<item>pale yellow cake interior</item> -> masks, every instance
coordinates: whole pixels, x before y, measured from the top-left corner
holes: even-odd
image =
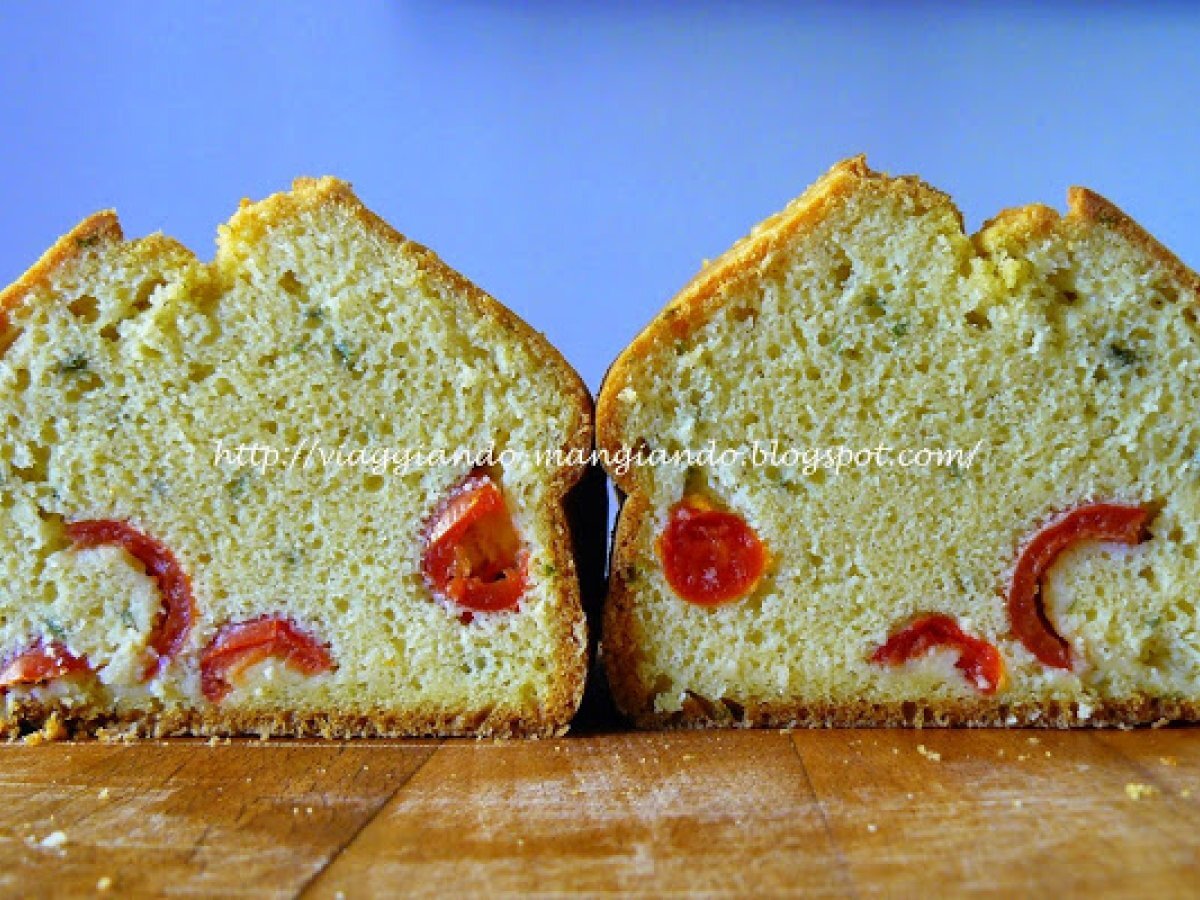
[[[572,561],[554,556],[564,473],[539,464],[534,456],[577,439],[584,414],[560,365],[504,316],[482,313],[457,282],[368,222],[338,182],[299,182],[295,193],[245,207],[221,230],[215,262],[209,265],[160,235],[129,243],[104,235],[81,239],[68,260],[14,310],[0,369],[0,652],[12,654],[36,640],[59,641],[98,667],[98,681],[10,689],[7,702],[53,697],[127,711],[188,708],[248,719],[277,712],[380,716],[362,730],[395,730],[461,715],[463,722],[521,720],[532,728],[563,728],[583,650]],[[523,453],[502,471],[502,486],[528,555],[529,585],[518,612],[477,615],[470,624],[431,594],[419,571],[423,525],[446,492],[468,472],[469,463],[396,474],[362,466],[260,471],[214,463],[217,442],[285,448],[318,441],[323,448],[514,449]],[[161,677],[139,684],[137,664],[159,602],[155,584],[122,549],[76,550],[64,536],[64,521],[109,518],[129,522],[169,547],[190,577],[198,614],[183,652]],[[329,646],[337,671],[307,678],[272,660],[252,668],[218,708],[199,696],[197,658],[219,626],[266,615],[283,615]]]
[[[651,509],[619,563],[630,590],[628,632],[636,651],[612,664],[632,666],[643,696],[625,699],[634,714],[669,714],[684,708],[690,693],[708,701],[850,709],[1060,702],[1083,721],[1101,700],[1200,698],[1200,562],[1200,341],[1195,302],[1169,267],[1104,223],[1033,207],[1005,214],[972,239],[948,198],[915,183],[880,180],[867,181],[830,202],[824,217],[764,263],[760,275],[724,291],[718,312],[685,339],[675,340],[661,327],[652,349],[631,360],[607,402],[623,445],[676,450],[776,440],[786,447],[981,447],[971,468],[870,468],[833,472],[718,465],[690,475],[676,467],[635,467],[627,484]],[[752,524],[773,557],[767,576],[749,599],[712,609],[683,602],[667,584],[653,546],[688,478],[703,478],[709,491]],[[1020,544],[1056,514],[1092,500],[1155,505],[1151,539],[1134,548],[1092,543],[1067,551],[1052,569],[1044,591],[1049,618],[1069,642],[1077,663],[1071,672],[1045,667],[1011,636],[1004,595]],[[890,669],[868,661],[890,634],[921,612],[943,612],[1000,649],[1009,675],[1004,689],[986,699],[956,670],[951,649]]]

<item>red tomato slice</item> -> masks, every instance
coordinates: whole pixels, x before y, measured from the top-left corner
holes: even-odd
[[[1003,660],[997,648],[985,641],[965,633],[951,617],[943,614],[925,614],[892,636],[871,655],[872,663],[894,666],[925,655],[936,648],[947,647],[958,651],[959,657],[954,666],[983,694],[994,694],[1002,683],[1004,675]]]
[[[1150,510],[1143,507],[1100,503],[1080,507],[1070,511],[1040,531],[1025,545],[1013,573],[1008,594],[1008,610],[1014,634],[1029,651],[1045,665],[1065,669],[1071,669],[1070,647],[1047,619],[1041,594],[1041,581],[1060,554],[1074,545],[1089,541],[1103,541],[1134,545],[1145,539]]]
[[[681,598],[704,607],[740,600],[752,592],[765,570],[767,558],[764,546],[752,528],[738,514],[716,509],[702,499],[686,497],[671,508],[666,529],[656,543],[667,581]]]
[[[227,624],[221,628],[203,652],[200,665],[202,691],[208,700],[218,704],[232,689],[232,681],[247,668],[269,657],[277,658],[293,669],[309,676],[333,670],[334,664],[328,648],[283,617],[264,617],[246,622]]]
[[[66,674],[91,671],[86,659],[72,654],[62,644],[55,642],[47,645],[39,641],[27,650],[18,653],[7,661],[0,672],[0,689],[20,684],[38,684],[50,681]]]
[[[119,546],[142,564],[147,575],[155,580],[162,598],[162,606],[153,625],[147,644],[155,656],[147,662],[141,680],[148,680],[161,671],[182,648],[195,616],[195,604],[189,579],[168,548],[126,523],[110,520],[86,520],[66,524],[66,535],[80,548],[91,548],[104,545]]]
[[[427,528],[421,566],[424,577],[431,590],[468,610],[483,612],[516,610],[526,587],[525,555],[521,550],[520,539],[499,488],[486,472],[475,470],[436,509]]]

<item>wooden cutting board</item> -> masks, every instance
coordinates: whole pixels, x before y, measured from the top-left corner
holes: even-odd
[[[873,731],[601,733],[541,742],[393,741],[343,743],[238,741],[217,745],[188,741],[0,747],[0,891],[7,895],[193,893],[348,897],[408,893],[448,896],[521,892],[777,894],[921,896],[978,892],[1005,894],[1167,896],[1200,895],[1200,734],[1193,728],[1125,732]]]

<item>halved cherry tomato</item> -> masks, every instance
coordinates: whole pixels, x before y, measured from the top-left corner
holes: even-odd
[[[427,528],[421,566],[426,582],[434,592],[469,610],[487,612],[516,609],[526,587],[525,555],[500,489],[484,470],[475,470],[437,507]]]
[[[1014,634],[1029,651],[1045,665],[1065,669],[1071,669],[1070,647],[1047,619],[1041,594],[1041,581],[1061,553],[1073,545],[1089,541],[1102,541],[1134,545],[1145,539],[1150,510],[1144,507],[1099,503],[1080,507],[1070,511],[1037,533],[1024,547],[1013,573],[1008,594],[1008,610]]]
[[[665,577],[675,592],[683,599],[702,606],[713,606],[741,599],[752,592],[765,570],[767,558],[764,546],[752,528],[736,513],[719,510],[698,496],[686,497],[671,508],[666,529],[655,544],[663,564]]]
[[[227,624],[221,628],[203,652],[200,665],[202,691],[208,700],[218,704],[232,689],[232,681],[247,668],[269,657],[278,658],[291,668],[309,676],[333,670],[334,664],[328,648],[283,617],[264,617],[246,622]]]
[[[994,694],[1004,679],[1004,664],[998,649],[989,643],[964,632],[950,615],[932,613],[921,616],[893,635],[871,655],[873,663],[895,666],[920,657],[939,647],[947,647],[958,651],[959,657],[954,666],[983,694]]]
[[[90,548],[105,545],[119,546],[142,564],[147,575],[155,580],[162,598],[162,607],[156,617],[147,644],[155,656],[146,663],[141,680],[148,680],[161,671],[182,648],[195,616],[195,604],[189,579],[170,550],[161,543],[124,522],[109,520],[85,520],[66,524],[66,535],[80,548]]]
[[[10,658],[0,671],[0,690],[18,684],[41,684],[66,674],[91,671],[86,659],[72,654],[62,644],[55,642],[48,644],[38,641],[34,645]]]

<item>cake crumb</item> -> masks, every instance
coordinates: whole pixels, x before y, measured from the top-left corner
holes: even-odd
[[[878,829],[877,825],[873,823],[869,823],[867,826],[867,831],[870,833],[876,833]]]
[[[52,713],[45,721],[39,730],[24,736],[23,743],[30,746],[37,746],[44,743],[66,740],[68,733],[57,713]]]
[[[97,881],[96,888],[98,892],[108,892],[113,886],[113,877],[107,875],[102,877]]]
[[[1178,765],[1178,757],[1171,755],[1160,757],[1160,763],[1165,766],[1174,767]]]
[[[1185,789],[1180,790],[1180,797],[1184,799],[1190,799],[1193,793],[1191,789]]]
[[[1127,797],[1131,800],[1136,801],[1153,796],[1159,793],[1159,789],[1152,785],[1140,783],[1134,783],[1132,782],[1125,785],[1125,792]]]
[[[933,762],[938,762],[941,760],[941,756],[940,752],[928,749],[924,744],[919,744],[917,750],[921,755]]]
[[[1153,729],[1158,729],[1170,724],[1170,719],[1164,717],[1159,719],[1152,723],[1150,727]]]
[[[1037,736],[1032,736],[1027,739],[1030,745],[1036,745],[1040,744],[1040,740]]]
[[[47,835],[39,842],[40,846],[48,848],[61,848],[67,841],[67,835],[61,830],[57,830]]]
[[[99,791],[98,796],[98,800],[105,800],[109,799],[110,791],[108,787],[104,787]]]
[[[1012,802],[1012,806],[1017,809],[1023,808],[1023,801],[1019,799],[1014,799]]]

